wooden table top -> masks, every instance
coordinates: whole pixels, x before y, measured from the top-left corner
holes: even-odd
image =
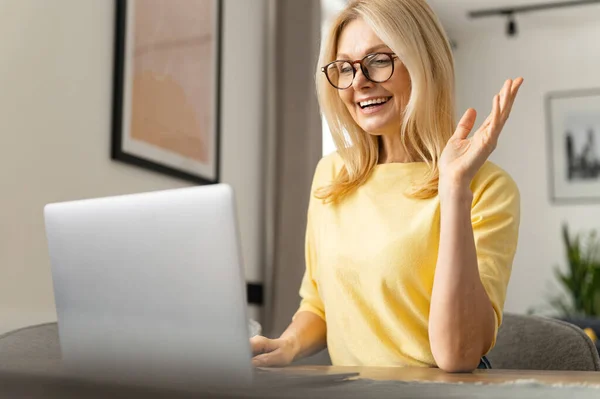
[[[502,370],[498,369],[486,370],[476,370],[471,373],[463,373],[451,374],[435,368],[393,367],[354,367],[332,366],[292,366],[285,369],[289,372],[300,371],[308,371],[327,374],[336,373],[349,373],[354,372],[359,373],[359,378],[384,381],[405,381],[460,383],[473,383],[494,384],[521,381],[533,381],[545,384],[579,384],[600,386],[600,372],[586,371],[551,371],[517,370]]]
[[[358,373],[358,377],[349,377],[353,379],[377,380],[381,383],[366,381],[366,385],[361,385],[360,381],[354,381],[360,385],[347,384],[340,381],[330,382],[321,389],[299,386],[257,387],[241,390],[229,389],[213,392],[207,397],[230,398],[272,398],[305,399],[309,393],[312,399],[324,399],[341,398],[350,399],[375,398],[394,399],[420,397],[458,397],[465,398],[510,397],[516,399],[523,399],[533,397],[564,398],[566,391],[571,399],[597,397],[600,387],[600,372],[527,371],[507,370],[477,370],[472,373],[450,374],[437,369],[423,368],[343,367],[333,366],[294,366],[276,370],[281,373],[319,374]],[[168,389],[88,382],[76,379],[53,376],[5,372],[0,372],[0,394],[4,397],[12,397],[78,399],[83,397],[91,399],[113,397],[154,399],[167,397],[171,398],[194,399],[208,396],[198,395],[204,391],[176,391]],[[450,384],[409,384],[398,390],[390,389],[390,381],[429,383],[429,382]],[[514,385],[500,385],[492,391],[490,385],[503,383],[518,382]]]

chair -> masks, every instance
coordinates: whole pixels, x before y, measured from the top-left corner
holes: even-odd
[[[589,337],[577,326],[557,319],[534,316],[519,315],[506,313],[502,324],[499,330],[495,348],[487,356],[491,363],[493,368],[504,369],[535,370],[561,370],[600,371],[600,361],[598,351]]]
[[[60,364],[61,356],[57,325],[56,323],[47,323],[23,328],[9,332],[0,336],[0,371],[7,370],[22,372],[38,372],[42,373],[51,372],[55,372]]]
[[[495,348],[487,356],[494,369],[544,370],[565,370],[600,371],[600,361],[597,349],[587,335],[577,326],[556,319],[505,313],[503,322],[499,330]],[[308,358],[300,360],[297,364],[311,364],[326,365],[331,364],[327,351],[326,349],[318,354]]]

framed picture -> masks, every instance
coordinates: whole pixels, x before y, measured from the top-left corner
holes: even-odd
[[[217,183],[219,179],[219,128],[221,29],[222,4],[220,0],[116,0],[116,16],[112,148],[110,156],[114,159],[201,184]]]
[[[600,89],[550,93],[546,98],[548,133],[550,197],[553,202],[600,202]]]

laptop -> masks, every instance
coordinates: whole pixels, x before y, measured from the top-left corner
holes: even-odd
[[[43,209],[55,297],[60,342],[64,369],[70,375],[101,381],[171,387],[220,387],[247,386],[262,382],[289,381],[296,383],[341,380],[357,374],[290,373],[272,370],[260,372],[252,366],[245,285],[234,192],[228,184],[218,184],[188,188],[49,204]]]

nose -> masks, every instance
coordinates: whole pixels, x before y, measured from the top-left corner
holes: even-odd
[[[354,67],[356,72],[352,84],[354,90],[359,90],[371,87],[373,83],[368,79],[365,76],[359,63],[357,63],[352,66]]]

